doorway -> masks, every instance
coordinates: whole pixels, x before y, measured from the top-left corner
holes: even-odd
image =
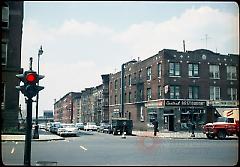
[[[169,131],[174,131],[174,115],[164,115],[164,129],[168,130]]]

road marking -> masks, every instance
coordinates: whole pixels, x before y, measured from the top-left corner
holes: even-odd
[[[84,151],[87,150],[85,147],[81,146],[79,147],[82,148]]]
[[[15,148],[12,148],[11,153],[12,155],[15,151]]]

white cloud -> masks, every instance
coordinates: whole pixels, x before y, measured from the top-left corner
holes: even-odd
[[[238,48],[239,40],[238,38],[239,36],[238,32],[239,28],[238,19],[234,16],[209,7],[202,7],[198,9],[190,9],[185,11],[182,15],[178,17],[174,17],[167,21],[158,23],[154,22],[144,22],[140,24],[131,25],[127,30],[116,35],[113,40],[121,43],[127,45],[132,48],[133,54],[138,55],[142,58],[146,58],[155,54],[160,50],[167,48],[172,49],[183,50],[182,40],[185,40],[187,50],[193,50],[201,48],[205,48],[205,34],[208,34],[209,39],[207,42],[207,48],[213,51],[217,48],[219,52],[223,54],[232,53],[239,53],[239,46]]]

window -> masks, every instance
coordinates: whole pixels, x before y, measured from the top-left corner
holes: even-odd
[[[162,97],[162,87],[160,86],[158,86],[158,99],[161,99]]]
[[[3,42],[2,42],[1,46],[2,52],[2,65],[6,65],[7,61],[7,44]]]
[[[114,104],[117,104],[117,95],[115,95]]]
[[[114,88],[117,89],[118,82],[117,78],[114,83]]]
[[[128,95],[129,103],[133,102],[131,100],[132,96],[131,98],[131,92],[129,92],[129,97]]]
[[[1,97],[2,101],[1,105],[1,109],[4,109],[5,107],[5,84],[3,83],[1,83]]]
[[[238,96],[237,98],[237,89],[235,88],[228,88],[227,91],[228,96],[229,100],[237,100]]]
[[[210,86],[210,100],[220,100],[220,87],[218,87]]]
[[[158,63],[157,69],[158,73],[158,77],[161,78],[161,63]]]
[[[237,79],[237,75],[236,66],[227,66],[227,79],[230,80],[236,80]]]
[[[131,75],[129,75],[129,81],[128,82],[130,87],[131,83]]]
[[[8,6],[4,6],[3,8],[2,6],[2,27],[8,28],[9,18],[9,7]]]
[[[139,70],[139,77],[138,75],[139,79],[142,79],[142,70]]]
[[[151,100],[151,88],[147,88],[147,100]]]
[[[219,65],[210,65],[209,71],[210,69],[209,73],[210,71],[210,78],[215,79],[220,79]]]
[[[134,102],[138,101],[137,100],[137,91],[134,91]]]
[[[197,86],[190,86],[188,92],[188,98],[191,99],[199,99],[199,87]]]
[[[188,73],[189,77],[198,77],[199,75],[199,64],[188,64]]]
[[[140,101],[144,100],[143,99],[143,90],[141,88],[139,93],[140,95]]]
[[[151,67],[148,67],[147,70],[147,80],[151,80]]]
[[[170,99],[179,99],[180,97],[180,87],[178,86],[170,86]]]
[[[169,63],[169,76],[180,76],[180,64],[178,63]]]
[[[128,94],[124,93],[124,101],[123,99],[124,103],[126,103],[126,99],[127,95]]]

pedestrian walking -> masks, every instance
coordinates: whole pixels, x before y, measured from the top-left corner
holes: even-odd
[[[158,131],[158,122],[155,118],[152,123],[154,126],[154,135],[155,137]]]

